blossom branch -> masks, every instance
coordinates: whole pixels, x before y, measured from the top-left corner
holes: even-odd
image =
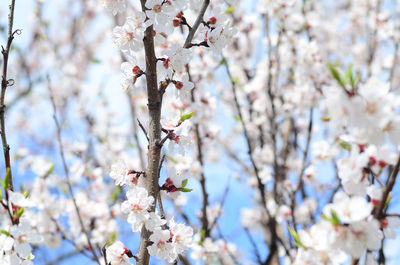
[[[162,95],[159,94],[157,83],[157,74],[156,67],[157,59],[155,55],[154,45],[153,26],[149,26],[145,31],[143,42],[145,51],[146,63],[146,81],[148,102],[149,118],[150,116],[149,127],[149,138],[148,163],[146,173],[146,187],[148,194],[154,198],[158,198],[159,188],[158,180],[159,178],[159,171],[161,147],[157,144],[161,139],[161,125],[160,123],[161,115]],[[149,242],[150,232],[146,228],[142,228],[140,240],[140,245],[138,255],[138,265],[148,265],[150,257],[147,248]],[[141,0],[142,11],[145,12],[146,8],[145,4],[147,0]],[[150,207],[151,212],[155,212],[155,204]]]
[[[190,30],[188,35],[186,39],[183,47],[185,48],[189,48],[192,40],[199,26],[203,20],[203,17],[207,9],[210,2],[210,0],[204,0],[204,1],[201,8],[199,13],[194,24]]]
[[[395,166],[392,171],[390,176],[389,176],[387,184],[382,196],[382,198],[375,212],[375,217],[379,220],[383,218],[384,216],[384,209],[386,205],[389,195],[393,188],[400,169],[400,155]]]

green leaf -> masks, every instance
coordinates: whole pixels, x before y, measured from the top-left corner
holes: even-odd
[[[184,188],[185,188],[188,182],[188,179],[184,179],[186,180],[183,180],[181,185],[183,189]]]
[[[337,81],[341,86],[345,87],[345,84],[341,77],[339,72],[334,65],[329,62],[328,61],[327,65],[331,73],[335,80],[337,80]]]
[[[10,168],[7,168],[6,170],[6,174],[4,182],[4,186],[6,190],[9,186],[10,184]]]
[[[96,58],[92,58],[91,61],[91,62],[96,64],[102,62],[100,60]]]
[[[182,122],[189,119],[194,115],[195,111],[194,109],[193,111],[182,115],[180,119],[180,122]]]
[[[179,191],[184,192],[191,192],[192,190],[193,189],[184,188],[182,187],[178,189]]]
[[[203,243],[205,236],[206,231],[203,229],[201,229],[199,233],[200,235],[200,240],[196,243],[198,243],[198,245],[202,246],[203,244]]]
[[[24,208],[22,207],[20,208],[16,211],[16,214],[18,218],[21,217],[24,211]]]
[[[387,209],[392,198],[392,194],[389,194],[385,202],[384,209]]]
[[[52,164],[52,165],[47,171],[44,176],[46,176],[50,175],[53,171],[55,167],[55,164]]]
[[[344,140],[339,139],[339,143],[342,148],[348,151],[352,150],[351,149],[351,145],[347,142],[343,141]]]
[[[8,231],[4,230],[0,230],[0,233],[6,235],[6,236],[10,236],[10,233]]]
[[[238,84],[240,80],[238,77],[232,77],[232,81],[234,84]]]
[[[30,193],[28,192],[30,191],[26,190],[21,193],[23,194],[25,198],[28,198]]]
[[[115,203],[117,199],[117,197],[121,190],[120,186],[116,186],[112,194],[111,193],[111,198],[112,202],[113,202]]]
[[[225,65],[226,63],[225,57],[224,59],[223,57],[219,63],[219,65]]]
[[[225,10],[225,14],[230,14],[234,12],[236,8],[237,7],[231,6],[229,7]]]
[[[304,249],[308,248],[301,242],[300,237],[297,232],[293,229],[289,227],[288,226],[288,230],[290,234],[291,234],[295,241],[295,244],[299,247],[306,248]]]
[[[322,116],[321,119],[321,121],[325,122],[329,122],[331,119],[331,117],[329,116]]]
[[[351,84],[350,80],[352,79],[353,75],[353,70],[352,72],[353,66],[351,63],[347,68],[345,75],[344,74],[344,79],[345,81],[349,81]]]
[[[177,161],[174,157],[167,155],[167,158],[172,162],[176,164],[177,162],[178,164],[178,159]]]
[[[241,118],[237,115],[235,115],[234,118],[236,121],[241,122]]]
[[[115,242],[116,238],[116,233],[114,232],[113,231],[110,235],[110,236],[107,242],[107,246],[113,245],[112,244]]]
[[[336,211],[333,209],[331,209],[331,217],[325,216],[327,215],[322,215],[322,218],[327,221],[331,223],[333,225],[341,225],[341,223]]]

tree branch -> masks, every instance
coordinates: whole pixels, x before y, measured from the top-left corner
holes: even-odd
[[[155,55],[153,30],[153,26],[150,26],[146,29],[143,41],[144,45],[146,62],[146,79],[149,115],[149,148],[147,157],[148,161],[146,172],[146,188],[149,195],[156,199],[157,199],[159,191],[159,185],[158,181],[159,177],[159,171],[161,147],[158,144],[161,138],[161,126],[160,122],[161,116],[162,96],[158,92],[158,88],[156,67],[157,59]],[[150,233],[144,226],[141,233],[139,252],[138,250],[138,265],[148,265],[150,258],[147,248],[149,241]],[[141,0],[142,11],[145,12],[146,8],[145,4],[147,0]],[[155,211],[156,203],[149,209],[152,213]]]
[[[203,20],[203,17],[207,9],[210,2],[210,0],[204,0],[200,11],[196,20],[194,24],[190,30],[188,35],[186,39],[183,47],[185,48],[189,48],[191,44],[191,42],[199,26]]]
[[[10,148],[7,142],[6,132],[5,125],[5,114],[6,108],[5,103],[5,95],[7,87],[13,85],[13,80],[7,80],[8,62],[9,53],[10,51],[12,42],[16,33],[18,34],[21,32],[18,30],[13,32],[14,13],[15,5],[15,0],[12,0],[9,6],[10,12],[8,16],[8,37],[7,41],[6,48],[2,46],[3,64],[2,77],[1,84],[0,107],[0,123],[1,137],[6,171],[9,177],[9,187],[5,187],[8,188],[12,191],[14,190],[13,185],[10,157]],[[6,190],[5,193],[7,200],[8,198],[8,194]]]
[[[78,206],[75,198],[70,179],[69,172],[66,162],[62,143],[61,132],[61,127],[57,118],[57,111],[54,98],[50,84],[50,80],[47,76],[48,84],[48,88],[50,93],[50,97],[53,109],[53,118],[56,126],[57,134],[57,139],[59,147],[59,150],[66,179],[66,182],[71,198],[83,232],[85,234],[89,248],[93,255],[93,259],[100,265],[101,265],[97,254],[91,242],[89,234],[85,226]]]

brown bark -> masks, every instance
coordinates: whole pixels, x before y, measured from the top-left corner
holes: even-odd
[[[148,164],[146,172],[146,188],[149,195],[156,199],[158,195],[159,189],[158,180],[161,148],[160,144],[161,136],[161,129],[160,120],[161,116],[162,94],[159,93],[157,84],[156,61],[157,63],[154,47],[153,26],[149,26],[145,31],[144,42],[146,62],[146,79],[148,102],[149,118],[149,148],[147,157],[148,161]],[[141,235],[140,245],[138,255],[138,265],[149,265],[149,254],[146,247],[149,245],[149,238],[151,233],[143,227]],[[143,13],[146,9],[145,4],[146,0],[141,0],[142,9]],[[156,206],[155,202],[149,211],[154,211]]]

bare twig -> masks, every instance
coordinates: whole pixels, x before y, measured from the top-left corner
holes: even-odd
[[[85,226],[78,206],[75,198],[70,179],[69,172],[66,162],[64,152],[61,135],[61,127],[57,118],[57,111],[53,94],[50,84],[50,80],[47,76],[48,84],[48,88],[50,93],[50,97],[53,108],[53,118],[56,126],[57,134],[57,139],[59,147],[59,150],[63,166],[65,177],[66,175],[66,182],[76,213],[78,217],[81,228],[86,237],[88,246],[93,255],[93,259],[100,265],[101,265],[97,254],[91,242],[89,234]]]
[[[201,219],[202,225],[202,231],[204,231],[202,239],[209,237],[211,233],[211,230],[209,226],[209,222],[207,214],[207,209],[209,205],[208,193],[206,186],[206,177],[204,171],[204,164],[202,144],[200,133],[200,125],[197,123],[194,124],[194,129],[196,141],[197,155],[197,159],[201,165],[200,182],[202,194],[202,215]],[[190,69],[189,65],[186,65],[186,69],[188,73],[190,82],[192,81],[192,77],[190,73]],[[194,91],[195,92],[194,88],[191,92],[191,100],[193,104],[195,101]]]
[[[260,265],[263,264],[260,253],[259,252],[257,245],[249,230],[246,228],[244,228],[244,232],[245,231],[250,243],[252,246],[254,250],[254,253],[256,257],[257,261]]]
[[[137,119],[138,123],[144,134],[145,135],[148,142],[150,141],[146,130],[143,125],[140,121],[141,120]]]
[[[10,81],[7,77],[8,65],[8,60],[12,42],[15,34],[20,34],[20,30],[13,31],[14,14],[15,4],[15,0],[12,0],[9,7],[10,11],[8,18],[8,37],[6,47],[5,49],[2,45],[3,64],[1,85],[0,108],[0,123],[1,137],[6,171],[8,175],[9,179],[9,187],[5,187],[13,191],[14,190],[13,185],[10,157],[10,148],[7,142],[6,132],[5,125],[5,113],[6,109],[5,102],[5,95],[7,87],[12,85],[14,81],[11,78]],[[8,194],[6,190],[5,192],[6,197],[8,201]]]

